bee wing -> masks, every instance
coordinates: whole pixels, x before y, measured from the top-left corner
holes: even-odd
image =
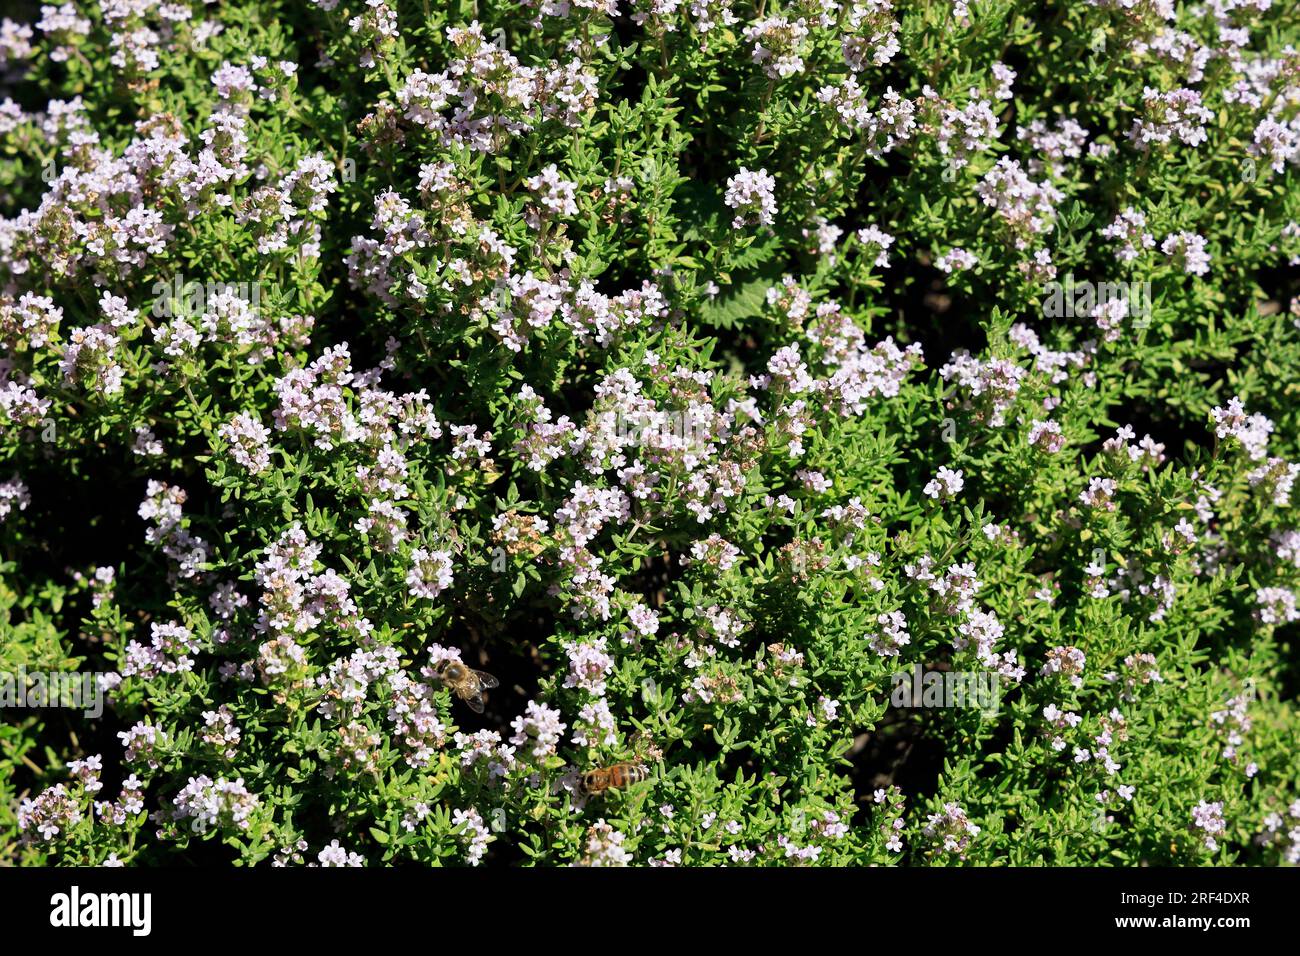
[[[481,688],[486,689],[495,688],[499,686],[499,681],[491,675],[477,670],[473,672],[477,678]]]
[[[484,712],[484,706],[481,694],[476,692],[471,696],[463,698],[466,704],[475,712],[481,714]]]

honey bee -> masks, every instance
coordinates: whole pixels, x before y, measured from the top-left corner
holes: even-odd
[[[482,694],[484,690],[499,687],[499,681],[491,675],[481,671],[474,670],[458,660],[446,660],[439,663],[435,669],[435,673],[445,686],[477,713],[482,713],[484,709]]]
[[[609,790],[626,788],[647,779],[650,773],[644,765],[637,763],[618,763],[607,768],[597,769],[586,772],[582,778],[581,787],[584,794],[592,796],[604,793]]]

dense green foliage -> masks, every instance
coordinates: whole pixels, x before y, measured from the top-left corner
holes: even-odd
[[[1300,294],[1300,15],[1292,1],[895,2],[884,0],[314,0],[80,0],[0,23],[0,667],[6,675],[98,674],[104,709],[5,707],[0,724],[0,863],[1040,864],[1296,863],[1300,858],[1297,466]],[[898,675],[956,674],[995,694],[979,706],[900,706]],[[453,689],[454,659],[496,677],[479,714]],[[588,795],[582,775],[626,761],[647,779]]]

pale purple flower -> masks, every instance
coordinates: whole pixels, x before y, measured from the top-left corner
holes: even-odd
[[[748,225],[771,225],[777,209],[774,193],[776,181],[765,169],[752,170],[742,166],[735,175],[727,178],[725,203],[737,212],[732,222],[732,227],[738,229]]]

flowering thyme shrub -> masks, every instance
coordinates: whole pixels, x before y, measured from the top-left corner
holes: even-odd
[[[1018,0],[460,0],[81,0],[13,10],[0,24],[0,661],[12,694],[35,674],[96,673],[104,711],[7,706],[0,730],[0,862],[73,864],[990,864],[1276,863],[1300,861],[1297,446],[1300,80],[1296,8],[1290,0],[1083,0],[1042,5]],[[987,678],[994,707],[898,700],[898,675]],[[593,794],[583,775],[624,762],[646,772]],[[456,684],[454,661],[495,676],[496,688]]]

